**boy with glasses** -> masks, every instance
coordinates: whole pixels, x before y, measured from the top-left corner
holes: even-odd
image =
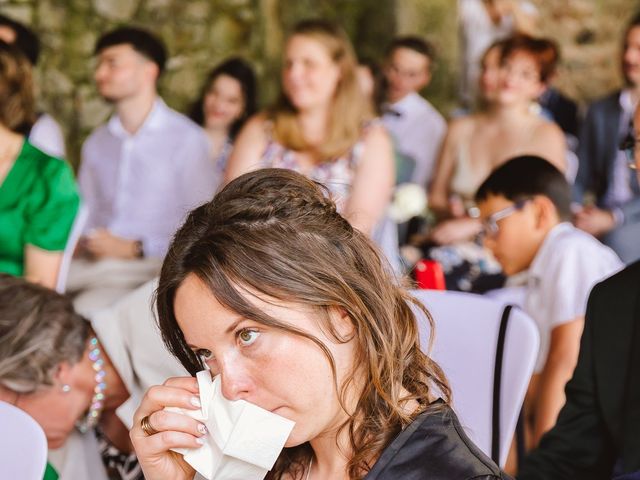
[[[586,233],[575,228],[569,221],[571,217],[571,192],[564,176],[557,168],[542,158],[533,156],[521,156],[510,160],[493,171],[476,192],[476,199],[482,220],[485,246],[491,250],[507,276],[528,270],[524,309],[535,321],[539,330],[541,342],[534,375],[531,381],[527,398],[527,419],[532,432],[531,442],[536,445],[542,434],[552,427],[565,400],[563,389],[574,369],[577,359],[588,295],[593,285],[621,268],[622,264],[614,252]]]

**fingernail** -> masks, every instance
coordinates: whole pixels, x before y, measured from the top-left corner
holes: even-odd
[[[198,397],[194,396],[193,395],[190,399],[190,403],[194,406],[199,408],[201,407],[201,403]]]
[[[207,442],[206,441],[204,438],[200,437],[197,437],[199,438],[196,438],[196,442],[201,445],[203,445]]]
[[[207,429],[205,425],[203,424],[198,424],[197,426],[197,430],[203,435],[207,433]]]

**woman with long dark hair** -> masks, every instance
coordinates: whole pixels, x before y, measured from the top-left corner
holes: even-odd
[[[195,122],[202,126],[210,141],[212,158],[214,159],[219,174],[222,175],[236,137],[246,120],[256,112],[257,96],[256,76],[250,64],[241,58],[230,58],[214,67],[208,75],[198,100],[192,106],[190,116]]]

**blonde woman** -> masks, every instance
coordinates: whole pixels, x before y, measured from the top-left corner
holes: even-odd
[[[350,41],[342,29],[328,22],[311,20],[298,23],[286,42],[282,75],[282,93],[276,105],[271,109],[252,118],[239,134],[229,161],[225,177],[227,182],[244,173],[258,168],[273,167],[292,169],[327,185],[337,199],[340,210],[356,228],[369,235],[382,217],[394,186],[394,167],[391,141],[383,126],[374,119],[370,105],[359,88],[356,73],[357,62]]]

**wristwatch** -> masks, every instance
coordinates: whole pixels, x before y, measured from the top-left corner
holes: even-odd
[[[143,258],[144,256],[143,244],[141,240],[136,240],[134,244],[134,254],[135,258]]]

